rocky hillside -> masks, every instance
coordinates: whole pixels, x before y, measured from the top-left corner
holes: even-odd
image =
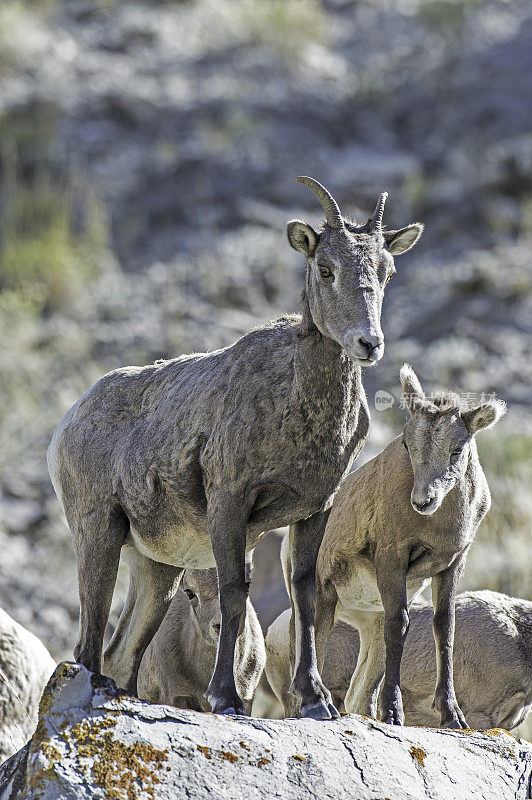
[[[288,248],[284,232],[286,220],[297,215],[317,224],[320,216],[314,196],[294,180],[297,174],[312,174],[329,186],[345,211],[364,220],[382,189],[390,191],[385,220],[390,228],[421,218],[428,226],[418,249],[397,260],[398,274],[390,284],[382,319],[389,349],[378,368],[364,375],[370,399],[379,388],[394,395],[394,404],[374,413],[374,430],[364,458],[384,444],[401,427],[397,371],[409,359],[428,385],[451,384],[476,396],[494,391],[511,404],[503,425],[485,436],[482,455],[492,487],[493,507],[470,557],[463,588],[490,588],[531,598],[529,569],[532,510],[528,489],[532,475],[531,379],[532,275],[529,256],[532,222],[532,83],[524,79],[532,59],[532,18],[527,0],[403,0],[395,4],[347,0],[205,0],[142,2],[107,0],[48,0],[42,3],[6,0],[0,6],[0,148],[1,160],[0,337],[5,344],[0,353],[0,605],[40,636],[57,657],[70,655],[77,628],[77,587],[70,538],[47,477],[44,452],[58,419],[90,383],[110,368],[228,344],[249,328],[297,306],[303,277],[302,260]],[[283,602],[276,556],[264,555],[264,587],[277,586],[278,604]],[[268,621],[268,594],[257,593],[263,621]]]

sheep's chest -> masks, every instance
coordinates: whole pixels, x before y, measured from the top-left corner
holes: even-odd
[[[336,619],[353,625],[352,612],[380,612],[384,611],[380,593],[377,584],[375,569],[373,565],[369,560],[364,558],[357,561],[349,578],[343,583],[336,586],[338,601]],[[410,602],[429,584],[429,579],[424,576],[420,578],[408,575],[406,582],[408,601]]]

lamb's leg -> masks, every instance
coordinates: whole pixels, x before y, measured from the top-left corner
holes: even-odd
[[[329,512],[320,512],[290,527],[289,541],[291,567],[291,596],[293,620],[294,642],[291,647],[295,655],[294,673],[290,691],[294,696],[300,715],[320,719],[338,718],[338,713],[332,702],[331,694],[324,685],[319,674],[316,653],[314,626],[316,591],[316,562]]]
[[[120,508],[107,508],[103,507],[96,507],[90,512],[74,518],[69,515],[69,522],[73,535],[78,567],[78,582],[80,602],[80,629],[78,641],[74,649],[74,659],[96,675],[101,675],[101,658],[104,633],[109,614],[120,558],[120,553],[128,528],[128,519]]]
[[[384,610],[384,638],[386,651],[385,666],[385,675],[380,695],[381,718],[386,723],[404,725],[404,716],[400,686],[400,670],[403,651],[409,624],[409,619],[407,603],[406,572],[402,565],[386,554],[381,562],[375,561],[377,582]]]
[[[377,717],[377,703],[379,690],[385,671],[384,615],[381,613],[361,612],[357,615],[356,626],[360,636],[360,650],[355,671],[351,679],[344,703],[346,712],[365,715],[375,718]]]
[[[433,630],[436,646],[437,668],[437,677],[435,694],[432,707],[440,713],[440,727],[459,728],[467,728],[468,726],[455,696],[453,674],[453,652],[455,621],[455,598],[457,585],[465,562],[465,555],[458,562],[432,578],[432,592],[434,612],[433,625]]]
[[[125,688],[131,696],[137,696],[137,675],[144,652],[158,629],[181,580],[183,569],[154,561],[141,554],[134,547],[124,547],[124,555],[130,571],[130,579],[127,597],[116,628],[104,654],[104,672],[115,680],[118,686]]]
[[[234,497],[223,491],[212,492],[208,502],[208,527],[217,568],[221,616],[221,627],[214,671],[205,696],[210,703],[213,713],[228,714],[244,714],[244,705],[237,691],[234,676],[234,661],[236,641],[238,636],[240,623],[245,610],[249,589],[246,573],[246,528],[248,513],[241,498]]]

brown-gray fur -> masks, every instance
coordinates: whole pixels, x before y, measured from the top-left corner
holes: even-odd
[[[466,727],[466,722],[456,700],[453,685],[452,655],[454,628],[454,600],[457,584],[469,549],[479,525],[490,506],[490,491],[478,458],[475,436],[481,429],[492,426],[506,410],[504,404],[495,400],[471,409],[460,408],[458,395],[443,392],[433,401],[426,398],[412,368],[404,364],[400,376],[410,415],[402,434],[391,442],[381,453],[346,478],[335,498],[317,561],[317,591],[315,633],[319,665],[324,656],[326,641],[335,621],[339,619],[358,628],[361,639],[361,652],[345,702],[347,711],[376,716],[380,683],[385,675],[379,696],[382,719],[399,725],[404,721],[400,689],[401,658],[409,621],[408,605],[431,580],[438,673],[434,701],[443,726]]]
[[[460,594],[456,598],[456,623],[454,645],[454,683],[458,702],[470,726],[475,729],[502,728],[510,730],[523,722],[532,707],[532,602],[485,590]],[[441,720],[432,705],[437,669],[432,627],[433,607],[419,598],[412,604],[409,615],[410,623],[401,664],[401,688],[406,724],[437,727]],[[344,702],[357,662],[360,646],[359,634],[353,626],[338,620],[328,640],[321,677],[331,692],[334,705],[344,711]],[[265,672],[271,687],[284,708],[287,716],[291,714],[289,643],[290,609],[286,609],[271,625],[266,636],[267,663]]]
[[[201,711],[210,711],[210,705],[204,696],[214,669],[221,619],[216,568],[205,570],[185,570],[182,581],[158,630],[143,656],[138,673],[138,694],[141,699]],[[234,671],[237,690],[243,701],[245,714],[249,714],[255,691],[263,670],[266,658],[263,634],[251,602],[248,597],[245,612],[242,617],[235,650]]]
[[[322,196],[321,201],[329,221],[319,233],[299,220],[288,224],[289,243],[307,257],[306,285],[302,298],[302,316],[284,317],[247,334],[231,346],[215,352],[186,356],[143,367],[127,367],[110,372],[93,385],[64,416],[48,450],[49,471],[72,532],[77,555],[80,598],[80,635],[74,652],[77,660],[96,673],[101,671],[102,642],[122,547],[126,545],[136,563],[136,580],[105,659],[104,668],[125,674],[125,687],[134,694],[138,667],[144,651],[163,618],[183,568],[218,568],[222,621],[215,669],[207,694],[213,711],[226,714],[243,711],[233,677],[234,648],[248,592],[245,574],[245,553],[254,547],[266,530],[292,524],[292,594],[296,619],[294,688],[301,714],[325,719],[337,715],[316,670],[313,629],[316,557],[334,493],[367,438],[370,416],[361,380],[361,366],[373,365],[382,355],[383,344],[379,318],[384,286],[394,270],[393,255],[413,247],[423,228],[417,223],[397,231],[382,231],[382,201],[366,225],[339,224]],[[324,188],[306,177],[304,181],[317,195]]]

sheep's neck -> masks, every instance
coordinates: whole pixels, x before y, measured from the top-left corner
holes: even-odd
[[[357,408],[363,391],[361,380],[361,368],[351,361],[342,347],[335,341],[321,334],[313,321],[306,292],[302,293],[302,320],[296,338],[296,350],[294,362],[295,389],[298,400],[308,413],[315,418],[326,416],[329,425],[334,419],[344,418]]]

